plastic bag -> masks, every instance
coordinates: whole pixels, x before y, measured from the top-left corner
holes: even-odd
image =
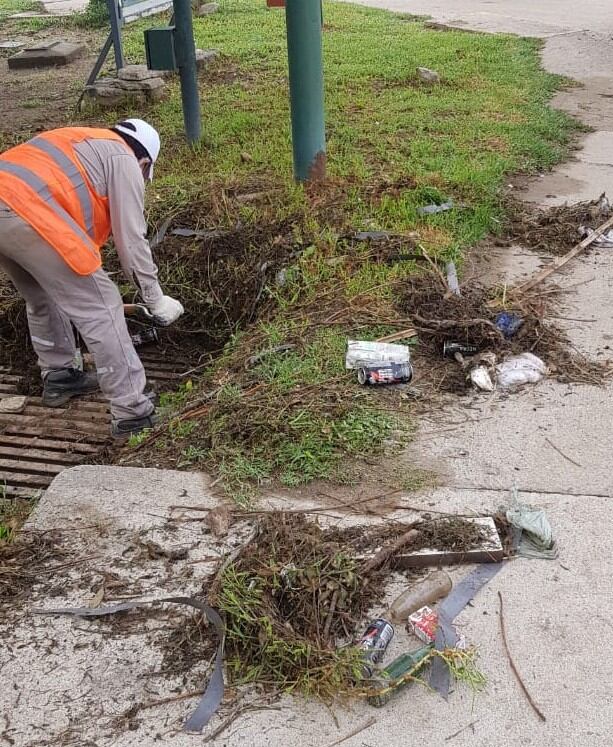
[[[516,528],[522,531],[518,552],[520,556],[530,558],[554,559],[559,555],[553,535],[552,528],[543,510],[530,507],[518,502],[517,490],[513,488],[513,506],[505,512],[507,520]]]
[[[470,378],[473,385],[478,389],[483,391],[494,392],[494,384],[486,366],[480,365],[470,371]]]
[[[527,352],[520,355],[511,357],[496,366],[497,380],[500,387],[505,388],[522,385],[528,383],[536,383],[547,374],[547,368],[544,362],[536,356]]]

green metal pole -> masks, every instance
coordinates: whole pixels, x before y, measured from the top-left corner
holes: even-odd
[[[321,180],[325,177],[326,161],[325,124],[322,55],[322,13],[321,0],[286,0],[286,16],[293,150],[295,179],[300,182]]]
[[[199,141],[201,134],[201,127],[200,108],[194,38],[193,32],[191,0],[173,0],[173,5],[175,21],[175,51],[179,70],[185,130],[188,142],[192,145]]]

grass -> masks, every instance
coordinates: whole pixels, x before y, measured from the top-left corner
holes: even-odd
[[[41,2],[37,2],[37,0],[0,0],[0,20],[6,19],[8,17],[17,13],[33,11],[41,11],[43,6]]]
[[[222,0],[219,13],[194,23],[197,46],[220,49],[221,59],[202,77],[203,142],[194,152],[184,146],[179,91],[173,86],[169,98],[150,112],[165,141],[149,208],[154,220],[200,196],[235,189],[274,189],[274,199],[266,207],[246,207],[227,198],[211,222],[253,222],[297,216],[304,250],[298,262],[284,270],[283,287],[266,289],[277,310],[245,335],[233,338],[204,385],[225,381],[217,400],[202,416],[202,427],[178,443],[184,464],[217,468],[230,493],[241,503],[249,502],[258,487],[276,477],[287,487],[342,474],[343,458],[380,452],[392,432],[410,433],[410,418],[406,406],[363,394],[342,369],[347,336],[373,339],[385,333],[386,320],[394,317],[395,288],[417,268],[414,262],[382,263],[370,257],[371,246],[348,248],[336,240],[346,231],[380,229],[398,232],[418,231],[420,243],[434,259],[454,259],[461,266],[465,250],[497,227],[502,213],[500,190],[508,174],[549,168],[567,155],[578,126],[566,115],[547,106],[551,95],[565,81],[540,69],[537,41],[514,37],[427,30],[420,20],[342,3],[325,3],[324,49],[329,180],[325,189],[312,193],[292,184],[284,13],[268,10],[256,0]],[[354,331],[351,321],[323,328],[313,321],[322,298],[332,294],[371,322]],[[249,376],[249,385],[232,373],[250,356],[288,342],[296,341],[292,350],[264,355]],[[126,34],[126,53],[133,62],[142,61],[141,28],[131,27]],[[416,66],[435,68],[442,77],[441,85],[425,86],[416,79]],[[449,200],[457,205],[453,210],[429,217],[419,216],[418,207]],[[410,490],[429,484],[427,475],[413,474],[401,480]],[[264,387],[267,396],[245,396],[252,385]]]
[[[12,542],[16,534],[26,520],[33,507],[34,501],[6,498],[4,485],[0,485],[0,546],[4,543]]]
[[[418,232],[419,244],[436,260],[455,259],[461,267],[464,251],[488,233],[497,231],[502,212],[501,189],[508,174],[548,169],[567,155],[579,125],[547,104],[563,80],[540,69],[538,41],[506,36],[428,30],[419,19],[343,3],[324,2],[324,44],[328,177],[325,187],[307,191],[293,183],[284,12],[267,9],[263,0],[221,0],[219,13],[193,21],[197,47],[218,49],[221,57],[200,76],[203,140],[194,151],[185,145],[179,84],[171,80],[168,99],[139,113],[124,110],[96,115],[95,122],[111,123],[128,114],[145,116],[162,131],[163,148],[147,204],[151,223],[203,198],[200,222],[207,226],[272,223],[291,216],[302,255],[283,270],[283,284],[270,284],[264,291],[268,312],[246,335],[233,328],[225,351],[203,381],[164,400],[162,411],[172,424],[165,439],[155,440],[155,460],[166,451],[181,466],[217,469],[237,501],[247,502],[258,487],[277,477],[288,487],[340,474],[343,457],[379,453],[392,432],[410,430],[410,417],[404,404],[358,388],[342,366],[347,336],[373,339],[396,326],[395,289],[416,270],[415,262],[380,262],[368,245],[353,247],[337,240],[355,230],[385,229],[394,232]],[[155,24],[151,19],[124,28],[124,51],[128,62],[144,62],[142,29]],[[174,263],[173,274],[164,277],[166,290],[179,296],[190,281],[180,263]],[[417,81],[416,66],[434,68],[441,76],[441,85],[429,86]],[[419,206],[453,200],[453,210],[429,217],[419,216]],[[347,310],[338,325],[321,324],[321,306]],[[190,415],[190,403],[200,398],[202,387],[216,392],[214,400]],[[293,349],[265,354],[254,368],[244,367],[249,357],[288,342]],[[240,192],[265,192],[269,199],[246,203],[234,198]],[[196,426],[184,425],[183,412]]]

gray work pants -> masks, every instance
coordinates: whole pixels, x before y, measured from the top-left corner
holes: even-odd
[[[146,416],[152,412],[153,406],[144,393],[146,382],[145,372],[131,341],[123,312],[123,303],[117,288],[102,269],[88,276],[82,276],[75,273],[53,248],[48,245],[29,225],[0,201],[0,264],[26,302],[27,316],[33,347],[37,354],[43,374],[48,370],[74,367],[76,345],[71,323],[79,332],[94,357],[100,387],[103,393],[110,401],[113,418],[119,420]]]

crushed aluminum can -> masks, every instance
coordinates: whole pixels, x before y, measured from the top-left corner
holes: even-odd
[[[462,356],[471,356],[476,355],[479,351],[479,346],[455,341],[445,341],[443,347],[443,356],[447,358],[454,358],[458,353]]]
[[[357,643],[357,646],[363,650],[363,655],[364,663],[362,667],[362,676],[365,680],[371,678],[374,671],[374,666],[382,661],[385,652],[394,635],[394,627],[386,620],[381,617],[372,621],[367,627],[364,633]]]
[[[364,366],[358,369],[357,378],[359,383],[363,385],[370,385],[375,386],[410,382],[413,377],[413,370],[410,363],[391,363],[387,364],[379,364]]]
[[[130,335],[133,345],[136,347],[149,343],[157,343],[159,339],[158,333],[156,328],[152,327],[152,328],[142,330],[141,332],[135,333]]]

